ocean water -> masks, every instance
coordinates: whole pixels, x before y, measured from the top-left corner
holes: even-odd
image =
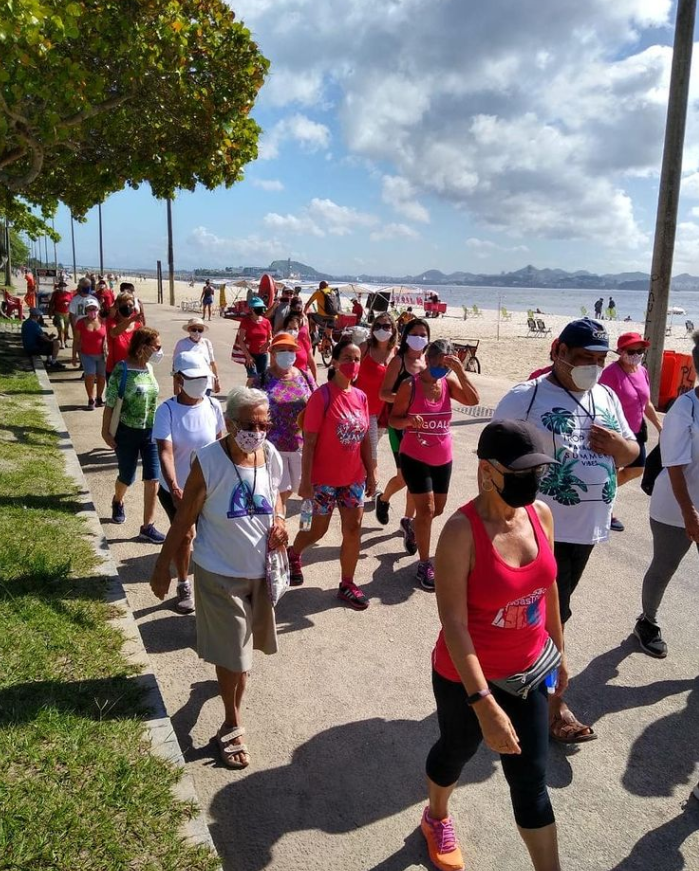
[[[444,285],[433,288],[425,286],[409,287],[412,292],[425,294],[434,290],[448,306],[477,305],[481,308],[496,309],[502,306],[509,311],[520,312],[539,308],[542,313],[567,316],[572,318],[581,316],[581,307],[587,307],[589,317],[594,317],[594,303],[600,296],[604,297],[605,309],[611,292],[584,289],[469,287]],[[617,319],[622,320],[630,315],[633,321],[644,321],[648,295],[647,291],[629,290],[619,290],[612,294],[617,306]],[[671,292],[669,306],[684,308],[686,315],[674,315],[674,323],[682,323],[687,319],[692,320],[699,328],[699,292],[686,291],[682,292]]]

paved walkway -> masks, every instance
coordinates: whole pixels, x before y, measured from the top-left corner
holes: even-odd
[[[383,528],[367,513],[357,579],[373,601],[367,613],[353,613],[336,601],[338,528],[309,554],[306,586],[291,591],[279,606],[280,653],[270,659],[257,654],[244,710],[253,764],[243,773],[220,768],[209,741],[223,718],[212,667],[198,661],[194,649],[194,617],[182,617],[153,598],[147,583],[158,549],[136,541],[142,508],[141,484],[134,486],[126,499],[127,523],[120,527],[108,523],[116,460],[100,440],[101,413],[85,411],[85,393],[77,373],[69,371],[50,376],[171,716],[226,871],[341,869],[345,871],[402,871],[430,866],[417,826],[424,801],[424,758],[437,733],[430,684],[430,652],[439,628],[434,598],[414,585],[415,560],[404,554],[395,523]],[[666,595],[662,622],[671,653],[663,662],[641,655],[630,632],[638,611],[641,579],[651,554],[646,498],[633,483],[623,490],[616,509],[628,529],[595,551],[573,603],[574,613],[567,636],[573,679],[569,693],[571,706],[597,729],[600,739],[575,751],[552,747],[549,778],[558,821],[564,870],[571,871],[673,871],[699,868],[699,802],[686,800],[698,776],[699,695],[696,555],[690,553]],[[482,748],[465,772],[452,804],[468,868],[474,871],[516,871],[530,867],[512,821],[507,790],[497,757]],[[485,420],[459,414],[455,420],[456,459],[449,513],[475,494],[475,446]],[[170,353],[187,317],[165,306],[148,305],[149,323],[161,329],[166,356],[158,370],[163,399],[171,394]],[[217,350],[224,389],[242,381],[243,370],[227,360],[235,325],[216,319],[209,334]],[[478,380],[484,406],[494,406],[509,384],[487,374]],[[392,460],[384,439],[380,459],[381,479],[392,473]],[[159,508],[158,526],[167,528]]]

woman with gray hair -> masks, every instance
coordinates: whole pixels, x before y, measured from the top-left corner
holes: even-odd
[[[416,507],[416,516],[414,526],[419,555],[417,579],[424,590],[431,591],[435,590],[434,569],[430,559],[431,528],[433,519],[442,514],[446,503],[452,468],[452,438],[450,430],[453,400],[465,405],[476,405],[479,400],[478,392],[469,379],[450,341],[440,339],[432,342],[426,349],[426,369],[404,381],[399,387],[389,420],[389,426],[405,432],[400,443],[400,465],[402,474]]]
[[[695,388],[677,398],[665,416],[660,437],[660,445],[663,467],[654,484],[650,506],[650,524],[653,542],[653,557],[642,584],[642,612],[636,621],[634,632],[643,651],[652,657],[661,658],[667,657],[667,645],[663,638],[656,617],[667,587],[693,542],[699,549],[699,388]],[[692,354],[695,370],[699,372],[699,330],[692,334],[693,345]]]
[[[215,736],[223,764],[232,769],[246,768],[251,759],[242,738],[246,730],[241,726],[241,704],[251,666],[253,647],[271,655],[277,651],[276,623],[266,580],[267,551],[286,546],[288,538],[279,490],[282,474],[282,461],[275,447],[265,440],[270,425],[268,399],[262,391],[239,386],[229,393],[225,411],[226,437],[197,450],[182,498],[150,580],[153,592],[161,601],[167,595],[171,580],[170,567],[180,542],[194,522],[198,525],[193,552],[198,657],[215,665],[226,718]]]

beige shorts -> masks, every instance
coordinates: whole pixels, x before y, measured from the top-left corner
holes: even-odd
[[[197,653],[201,659],[234,672],[248,672],[252,666],[253,648],[268,654],[276,653],[278,648],[274,611],[270,599],[265,578],[253,579],[230,577],[208,571],[194,563],[194,582],[196,609]]]

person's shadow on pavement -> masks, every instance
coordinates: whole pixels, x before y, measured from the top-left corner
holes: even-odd
[[[424,765],[428,750],[437,736],[436,714],[421,720],[388,720],[374,718],[336,726],[319,733],[297,748],[288,764],[267,771],[254,771],[233,781],[213,798],[209,811],[212,835],[226,871],[259,871],[270,866],[274,845],[286,835],[294,831],[317,830],[330,834],[348,833],[399,813],[415,805],[415,829],[419,825],[421,804],[426,801]],[[376,871],[395,871],[428,862],[423,838],[414,833],[407,837],[404,848],[375,867]],[[496,756],[482,746],[463,772],[459,785],[486,782],[496,770]],[[334,841],[328,840],[327,867],[343,868],[343,854],[332,855]]]

